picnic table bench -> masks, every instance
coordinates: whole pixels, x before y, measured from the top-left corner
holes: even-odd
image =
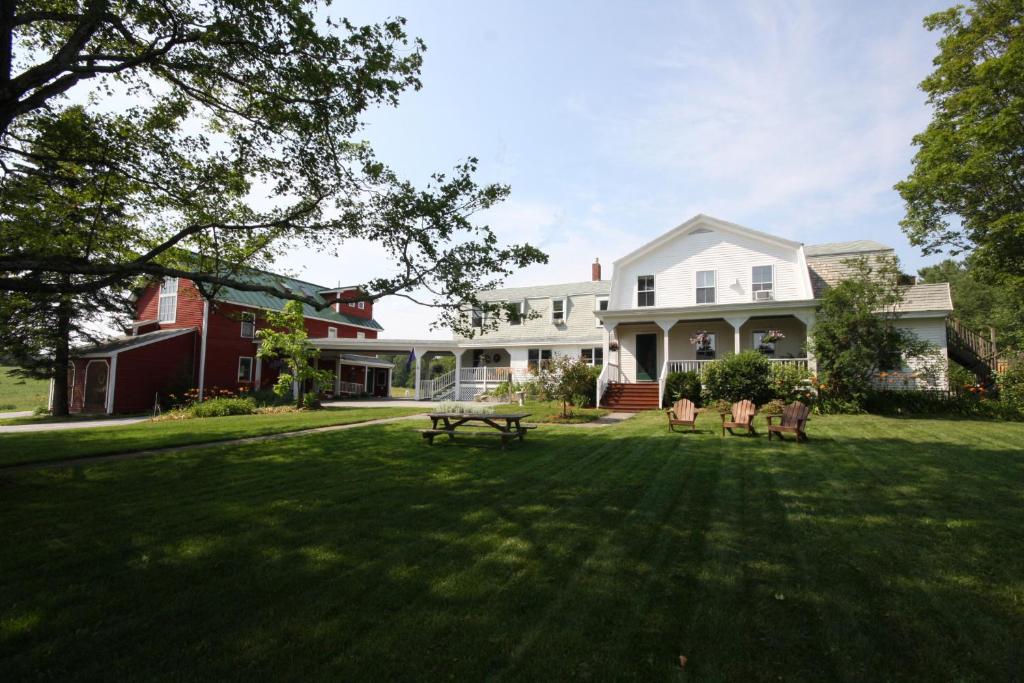
[[[528,413],[493,413],[489,414],[473,413],[447,413],[431,413],[427,415],[432,421],[432,428],[418,430],[431,446],[435,437],[446,434],[450,439],[454,439],[458,429],[465,426],[473,426],[490,428],[490,430],[461,430],[459,434],[492,435],[500,438],[502,449],[506,446],[508,441],[515,439],[522,441],[529,430],[535,429],[537,425],[523,425],[522,420],[532,414]]]

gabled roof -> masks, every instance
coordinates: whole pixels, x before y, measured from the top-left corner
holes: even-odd
[[[106,356],[143,346],[164,341],[178,336],[195,332],[196,328],[190,327],[188,328],[176,328],[160,330],[137,335],[131,335],[118,337],[94,344],[73,348],[71,352],[71,357]]]
[[[704,226],[714,230],[748,237],[755,240],[779,246],[795,249],[802,247],[801,243],[782,238],[763,232],[702,214],[697,215],[626,255],[613,262],[616,267],[635,259],[660,247],[666,243],[680,236]]]
[[[542,298],[592,294],[597,295],[606,295],[610,292],[611,280],[597,280],[558,284],[506,288],[482,291],[476,294],[481,301],[512,301],[535,298]]]
[[[845,242],[826,243],[815,245],[809,245],[805,246],[805,254],[810,257],[815,256],[826,256],[868,252],[887,251],[893,251],[892,247],[870,240],[857,240]]]

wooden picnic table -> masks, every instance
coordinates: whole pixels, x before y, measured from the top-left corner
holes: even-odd
[[[454,439],[457,428],[465,426],[478,426],[490,428],[497,431],[487,431],[473,430],[472,434],[494,435],[500,437],[503,448],[509,440],[516,439],[522,441],[528,430],[535,428],[535,425],[523,425],[521,421],[532,413],[456,413],[446,412],[444,413],[429,413],[428,417],[432,420],[432,428],[419,430],[423,437],[432,445],[434,437],[441,435],[447,435],[450,439]]]

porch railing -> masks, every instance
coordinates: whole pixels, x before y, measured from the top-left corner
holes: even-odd
[[[343,381],[339,381],[339,393],[342,395],[358,395],[365,392],[365,384],[363,383]]]
[[[520,379],[525,376],[526,372],[518,368],[502,367],[492,367],[482,366],[480,367],[462,368],[460,372],[460,381],[469,383],[492,382],[497,383]]]
[[[604,394],[609,384],[621,382],[623,377],[620,366],[616,364],[606,363],[603,367],[596,381],[596,397],[597,407],[601,406]]]
[[[666,373],[679,372],[696,372],[702,376],[708,364],[715,362],[715,360],[709,359],[702,359],[700,360],[669,360],[665,365]],[[810,367],[808,358],[769,358],[769,362],[784,365],[793,365],[805,370]]]

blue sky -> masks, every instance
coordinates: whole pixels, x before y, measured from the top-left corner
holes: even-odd
[[[481,217],[507,241],[528,241],[549,253],[551,263],[519,272],[507,282],[516,285],[589,279],[589,262],[600,256],[609,277],[611,261],[700,212],[807,243],[867,238],[893,245],[909,271],[936,260],[911,247],[897,225],[903,206],[891,186],[909,172],[912,136],[926,125],[930,113],[916,84],[930,71],[937,37],[922,29],[922,17],[949,5],[939,2],[590,3],[355,2],[329,8],[363,24],[396,15],[408,18],[407,30],[427,42],[421,92],[407,92],[398,108],[371,112],[364,133],[382,160],[417,183],[471,155],[480,158],[480,180],[511,184],[512,198]],[[279,262],[290,273],[327,284],[361,282],[380,271],[382,258],[374,245],[354,243],[338,259],[297,251]],[[391,337],[449,336],[445,330],[427,332],[434,312],[393,298],[378,303],[377,317]]]

